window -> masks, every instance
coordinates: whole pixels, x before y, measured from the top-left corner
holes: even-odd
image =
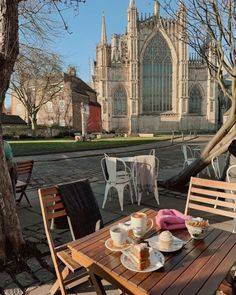
[[[51,126],[52,126],[54,122],[52,121],[54,120],[50,119],[48,121],[48,125]]]
[[[158,33],[151,39],[145,50],[142,62],[142,77],[143,87],[142,91],[143,105],[143,113],[158,113],[170,110],[172,109],[172,61],[171,52],[166,41],[160,33]]]
[[[64,119],[60,119],[59,124],[61,126],[65,126],[65,120]]]
[[[127,97],[125,89],[121,86],[120,86],[115,90],[113,100],[113,115],[116,116],[126,116],[127,114]]]
[[[189,98],[189,113],[196,113],[200,114],[201,112],[202,97],[202,93],[200,87],[198,85],[194,85],[191,89],[190,91]]]
[[[65,105],[65,101],[62,99],[60,100],[59,101],[59,108],[60,112],[64,112]]]
[[[49,101],[48,100],[47,105],[48,112],[53,112],[53,105],[51,101]]]

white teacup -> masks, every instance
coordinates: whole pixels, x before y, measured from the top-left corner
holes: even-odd
[[[118,225],[115,225],[110,228],[110,235],[113,242],[114,246],[120,246],[126,243],[128,236],[128,231]]]
[[[131,215],[131,225],[133,232],[134,236],[139,237],[141,237],[145,235],[147,231],[149,231],[153,226],[153,221],[150,217],[149,219],[146,214],[142,212],[136,212]]]

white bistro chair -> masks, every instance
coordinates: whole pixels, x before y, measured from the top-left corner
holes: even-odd
[[[132,176],[132,177],[136,198],[139,206],[140,204],[143,193],[153,193],[158,205],[160,204],[159,201],[159,197],[157,183],[158,172],[159,166],[159,162],[158,158],[152,155],[142,155],[134,157]]]
[[[227,154],[222,154],[224,155],[217,156],[212,158],[211,163],[212,168],[214,173],[215,179],[220,180],[222,180],[223,175],[225,166],[226,164],[227,158]]]
[[[155,149],[151,149],[149,153],[149,155],[151,155],[155,156],[156,154],[156,153]]]
[[[101,161],[101,165],[104,177],[106,184],[104,198],[102,206],[103,209],[107,200],[108,194],[111,188],[115,188],[117,190],[121,211],[123,211],[124,197],[124,190],[127,185],[129,187],[131,202],[133,203],[132,191],[131,184],[131,179],[130,170],[122,159],[114,157],[105,156]]]
[[[183,169],[187,166],[191,165],[196,159],[196,156],[195,158],[192,150],[190,146],[186,145],[182,145],[181,147],[183,154],[184,158]]]

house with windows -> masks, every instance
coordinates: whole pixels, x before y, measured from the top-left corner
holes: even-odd
[[[38,113],[37,120],[37,125],[54,126],[62,126],[69,127],[76,131],[81,131],[81,104],[82,102],[85,109],[87,123],[87,132],[100,132],[102,127],[101,124],[101,107],[97,100],[97,93],[87,84],[83,80],[76,76],[76,67],[70,66],[67,73],[63,73],[63,78],[60,87],[62,88],[51,101],[49,101],[42,106]],[[12,95],[11,112],[13,114],[18,115],[27,122],[30,123],[27,115],[27,111],[21,101],[17,99],[16,95]]]
[[[130,0],[127,15],[127,31],[123,34],[113,34],[110,44],[107,39],[105,17],[104,15],[102,20],[101,39],[96,48],[96,60],[94,64],[94,73],[93,77],[94,87],[98,95],[98,101],[102,107],[102,126],[106,131],[114,130],[132,133],[143,132],[155,132],[167,130],[197,130],[212,131],[217,128],[218,116],[218,87],[210,75],[206,63],[195,55],[188,55],[188,47],[184,40],[186,33],[186,9],[184,3],[180,0],[176,18],[165,18],[160,15],[160,1],[154,0],[154,11],[153,15],[139,14],[134,0]],[[215,64],[214,56],[209,51],[209,58]]]

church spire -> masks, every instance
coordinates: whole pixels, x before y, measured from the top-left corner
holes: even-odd
[[[105,16],[103,13],[102,20],[102,24],[101,39],[101,44],[103,45],[107,44],[107,40],[106,29]]]
[[[135,8],[135,0],[130,0],[129,8],[130,7],[131,8]]]
[[[156,0],[154,6],[154,13],[156,17],[159,17],[160,15],[160,4],[158,0]]]

